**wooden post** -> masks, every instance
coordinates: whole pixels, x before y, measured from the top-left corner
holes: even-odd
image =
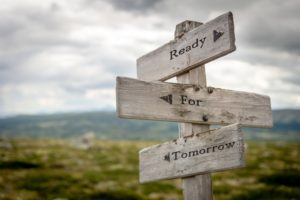
[[[199,175],[191,177],[183,178],[182,183],[184,198],[186,200],[209,200],[213,199],[212,188],[212,182],[210,174],[205,174],[203,175]],[[206,80],[205,67],[206,66],[202,65],[185,73],[177,77],[177,83],[184,83],[197,84],[202,87],[206,87]],[[203,132],[209,130],[209,125],[202,125],[187,123],[179,123],[179,137],[186,136],[195,133]],[[176,26],[175,35],[175,40],[180,38],[187,32],[200,25],[203,23],[191,21],[184,21]]]

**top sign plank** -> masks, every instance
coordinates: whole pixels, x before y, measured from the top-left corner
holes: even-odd
[[[194,29],[185,34],[181,39],[174,40],[151,52],[141,57],[137,61],[137,73],[138,79],[146,81],[166,80],[198,66],[225,55],[235,50],[236,49],[235,45],[234,26],[232,13],[230,12],[213,19],[213,20]]]

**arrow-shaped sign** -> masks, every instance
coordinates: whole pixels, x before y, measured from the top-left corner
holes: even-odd
[[[188,137],[182,138],[161,144],[142,149],[139,154],[140,166],[140,182],[148,182],[156,180],[170,179],[174,178],[192,176],[201,173],[207,173],[225,170],[244,166],[244,149],[242,132],[239,125],[235,124],[204,133],[196,133]]]
[[[166,80],[182,73],[203,64],[225,55],[235,50],[235,41],[233,19],[232,13],[229,12],[214,19],[188,32],[182,37],[179,39],[174,40],[147,54],[137,59],[137,71],[138,79],[148,81]]]
[[[147,82],[129,78],[125,78],[117,77],[117,110],[119,117],[127,118],[157,120],[209,124],[229,124],[238,122],[244,126],[261,127],[272,127],[272,115],[270,103],[270,97],[252,93],[241,92],[216,88],[200,88],[196,85],[152,82]]]

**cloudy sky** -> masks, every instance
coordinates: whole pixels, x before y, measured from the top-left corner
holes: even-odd
[[[100,110],[115,110],[115,76],[136,77],[136,59],[173,39],[175,25],[187,19],[197,21],[206,22],[228,11],[232,11],[234,16],[236,41],[237,50],[229,55],[211,62],[206,65],[208,85],[222,88],[260,93],[270,95],[273,109],[286,108],[300,108],[300,1],[294,0],[254,0],[250,1],[220,0],[208,1],[198,0],[95,0],[1,0],[0,13],[0,116],[7,116],[21,114],[27,114]]]

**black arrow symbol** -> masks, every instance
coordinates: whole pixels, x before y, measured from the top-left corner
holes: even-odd
[[[160,97],[160,99],[161,99],[169,103],[170,104],[172,104],[172,94],[168,94],[170,95]]]
[[[169,153],[164,156],[164,160],[166,160],[166,161],[170,162],[170,153]]]
[[[224,33],[225,32],[223,32],[214,30],[213,33],[213,39],[215,43]]]

